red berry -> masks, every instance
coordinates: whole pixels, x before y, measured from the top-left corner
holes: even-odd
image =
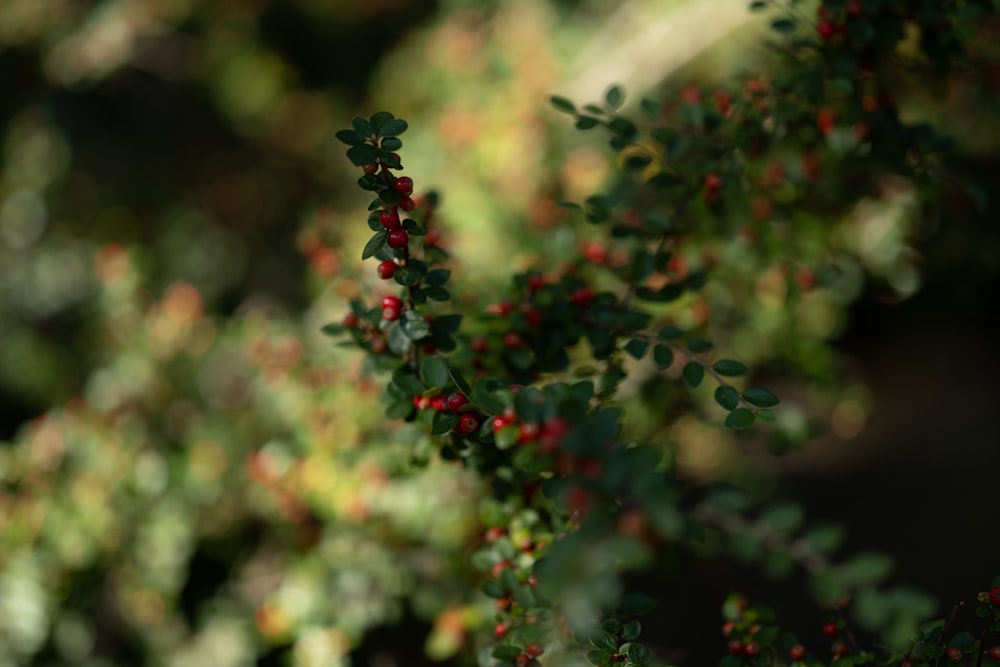
[[[432,246],[436,246],[440,243],[441,237],[440,231],[436,229],[429,229],[426,233],[424,239],[424,244]]]
[[[401,309],[403,304],[401,299],[398,297],[393,295],[389,295],[384,297],[382,301],[382,308],[394,308]]]
[[[494,629],[494,633],[497,638],[503,638],[508,633],[510,626],[509,622],[506,621],[504,622],[497,623]]]
[[[1000,646],[995,646],[990,648],[988,654],[991,659],[995,660],[1000,661]]]
[[[491,543],[495,542],[504,535],[504,529],[494,526],[487,529],[485,536],[486,541]]]
[[[701,98],[701,94],[699,90],[696,86],[690,85],[682,89],[681,97],[684,102],[690,104],[695,104],[699,102]]]
[[[492,566],[491,571],[491,576],[494,578],[498,578],[504,570],[510,567],[510,562],[506,560],[502,560],[497,562]]]
[[[806,655],[806,651],[805,647],[801,644],[797,644],[790,649],[789,654],[792,660],[797,661],[801,661],[805,659]]]
[[[537,439],[540,430],[538,424],[531,422],[533,423],[522,423],[520,426],[518,444],[527,444]]]
[[[847,15],[851,17],[856,17],[860,16],[863,10],[861,2],[858,0],[848,0],[845,6]]]
[[[947,647],[946,653],[948,660],[954,662],[958,662],[962,660],[962,652],[960,648],[953,646]]]
[[[431,398],[430,405],[435,411],[440,412],[444,412],[447,408],[447,401],[446,397],[442,394],[438,394]]]
[[[413,180],[409,177],[403,176],[396,179],[393,184],[394,189],[401,194],[408,195],[412,193],[414,185]]]
[[[530,644],[526,648],[526,652],[529,656],[536,657],[541,656],[544,652],[544,647],[540,642],[535,642]]]
[[[407,196],[403,196],[398,206],[404,210],[404,211],[409,212],[416,208],[416,202],[410,196],[406,195]]]
[[[537,578],[533,575],[529,575],[527,582],[530,587],[534,587],[537,586]]]
[[[822,631],[824,635],[831,639],[837,637],[839,633],[839,628],[836,622],[831,621],[824,624]]]
[[[546,283],[544,277],[540,274],[536,273],[532,273],[529,277],[528,281],[527,286],[530,291],[536,291],[542,287]]]
[[[458,412],[461,407],[469,402],[468,398],[463,394],[459,392],[456,392],[449,395],[446,400],[447,406],[452,412]]]
[[[594,291],[591,287],[587,286],[576,289],[570,294],[570,300],[574,305],[582,307],[590,303],[596,296]]]
[[[503,341],[506,348],[516,348],[524,345],[524,341],[520,334],[514,331],[507,331],[503,337]]]
[[[510,300],[505,300],[498,303],[490,305],[486,307],[486,312],[502,316],[508,315],[514,310],[514,305]]]
[[[990,589],[988,596],[989,601],[992,606],[1000,607],[1000,586],[997,586]]]
[[[515,659],[514,663],[515,667],[528,667],[531,662],[531,657],[526,654],[519,654]]]
[[[479,354],[485,353],[488,348],[488,341],[486,337],[482,336],[477,336],[470,341],[470,346],[473,351]]]
[[[373,162],[366,164],[363,168],[364,174],[372,174],[377,171],[379,166],[377,162]]]
[[[359,321],[358,317],[355,313],[351,312],[345,316],[343,322],[344,326],[348,328],[354,328],[358,325]]]
[[[760,647],[758,643],[754,642],[748,642],[744,647],[743,652],[745,656],[752,657],[758,655],[760,651]]]
[[[452,431],[458,435],[468,435],[476,431],[479,427],[479,420],[477,416],[471,413],[463,413],[459,419],[458,423]]]
[[[743,642],[738,639],[731,639],[728,643],[728,650],[730,654],[735,655],[742,655],[744,651],[744,647]]]
[[[388,237],[388,245],[392,248],[400,249],[405,247],[408,245],[409,237],[407,231],[400,229],[395,229],[390,231]]]
[[[837,30],[836,26],[831,21],[823,20],[817,26],[817,32],[822,40],[827,41],[831,39],[836,34]]]
[[[385,306],[382,310],[382,318],[387,321],[391,322],[399,319],[401,315],[401,311],[397,308],[385,308]]]
[[[492,420],[492,427],[494,432],[498,432],[508,425],[515,423],[516,419],[505,415],[496,415]]]
[[[830,109],[826,108],[822,108],[817,113],[817,126],[821,133],[825,135],[829,133],[834,127],[836,120],[834,112]]]
[[[834,656],[841,657],[848,655],[850,653],[850,649],[848,645],[842,642],[836,642],[831,646],[831,651]]]
[[[713,97],[718,111],[724,116],[728,114],[731,108],[731,101],[728,92],[720,88],[713,93]]]
[[[399,228],[401,224],[399,215],[397,210],[393,209],[385,209],[381,211],[379,216],[381,224],[387,229],[391,230],[395,230]]]
[[[704,182],[705,187],[710,191],[715,191],[721,188],[723,184],[723,180],[721,176],[714,172],[705,175]]]
[[[386,339],[382,337],[378,337],[371,340],[371,351],[375,354],[382,354],[387,350],[388,346]]]
[[[397,268],[397,264],[391,260],[387,260],[380,263],[377,268],[377,273],[380,279],[388,280],[392,278]]]

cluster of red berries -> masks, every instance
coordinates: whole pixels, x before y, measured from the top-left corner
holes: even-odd
[[[704,178],[704,185],[705,189],[704,198],[707,203],[712,204],[716,202],[718,198],[718,194],[724,184],[722,176],[715,172],[709,172]]]
[[[397,204],[382,203],[382,209],[379,214],[379,220],[381,224],[388,232],[387,243],[390,248],[404,250],[404,257],[409,243],[409,235],[403,227],[399,209],[408,212],[415,208],[416,203],[411,196],[414,186],[412,178],[403,176],[393,179],[392,188],[401,195],[401,201]],[[398,266],[394,260],[385,260],[378,265],[377,272],[380,278],[387,280],[392,278]]]
[[[419,410],[431,409],[437,412],[450,412],[459,414],[459,421],[453,428],[452,432],[457,435],[462,436],[470,435],[478,430],[481,422],[480,417],[474,413],[474,407],[470,406],[468,398],[462,392],[454,392],[448,395],[440,394],[429,396],[418,395],[413,397],[413,405]]]
[[[543,423],[533,422],[520,422],[512,409],[508,409],[502,414],[494,416],[491,423],[495,435],[508,427],[518,427],[517,442],[520,446],[538,442],[542,452],[550,453],[558,449],[560,443],[569,430],[569,425],[567,421],[560,417],[551,418]]]
[[[839,14],[835,15],[829,8],[821,4],[817,9],[820,21],[817,25],[817,32],[821,39],[825,41],[829,41],[835,36],[844,32],[847,19],[859,17],[863,13],[863,8],[860,0],[848,0],[844,6],[843,15]]]

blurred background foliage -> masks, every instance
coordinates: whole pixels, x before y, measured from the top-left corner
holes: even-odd
[[[576,132],[546,105],[550,93],[595,102],[609,83],[622,82],[634,104],[641,95],[675,100],[684,84],[710,88],[773,66],[762,23],[738,0],[505,1],[333,0],[0,0],[0,611],[0,665],[413,665],[454,655],[469,628],[489,619],[465,561],[477,533],[478,481],[447,465],[414,468],[410,459],[431,446],[418,430],[382,418],[378,383],[364,375],[359,354],[330,346],[317,329],[346,312],[346,299],[384,289],[358,258],[368,232],[354,172],[331,136],[354,116],[385,108],[410,121],[402,162],[419,187],[442,188],[444,235],[469,308],[498,297],[511,269],[546,268],[573,257],[590,233],[554,201],[581,200],[604,185],[616,167],[601,138]],[[750,243],[722,239],[690,249],[692,261],[712,253],[719,268],[708,288],[677,307],[679,324],[706,325],[720,349],[761,369],[760,378],[786,400],[776,438],[788,445],[821,432],[804,450],[778,457],[753,439],[738,439],[692,413],[663,426],[661,402],[675,399],[663,386],[634,386],[635,432],[668,442],[691,481],[739,480],[766,495],[788,490],[823,518],[850,523],[852,544],[880,547],[899,558],[898,575],[951,600],[967,594],[996,568],[998,511],[989,494],[1000,458],[995,446],[996,292],[1000,258],[994,209],[957,189],[933,217],[905,181],[887,181],[835,218],[814,210],[797,243],[803,268],[837,267],[813,289],[796,289],[786,260]],[[959,139],[952,174],[983,192],[996,190],[1000,66],[995,23],[982,26],[966,68],[945,78],[921,68],[900,70],[896,93],[904,117],[935,122]],[[673,554],[664,565],[683,572],[684,603],[669,605],[659,620],[686,633],[690,655],[718,655],[715,610],[730,587],[766,594],[766,579]],[[705,324],[706,312],[729,313]]]

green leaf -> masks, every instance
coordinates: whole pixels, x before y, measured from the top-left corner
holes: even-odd
[[[755,419],[755,415],[752,411],[745,408],[737,408],[728,415],[725,421],[725,426],[736,430],[748,428],[753,425]]]
[[[340,130],[335,135],[336,138],[344,143],[352,146],[362,144],[365,142],[365,137],[356,131],[354,130]]]
[[[396,283],[403,286],[411,286],[417,283],[420,277],[419,272],[411,267],[398,267],[393,275],[393,278]]]
[[[755,406],[765,408],[770,408],[780,404],[779,399],[769,391],[765,389],[757,387],[752,387],[743,392],[742,397],[748,403]]]
[[[621,86],[617,85],[614,85],[607,89],[605,96],[605,101],[611,109],[618,109],[624,101],[624,92]]]
[[[449,371],[450,376],[460,391],[468,397],[472,391],[471,387],[467,381],[458,369],[452,368]]]
[[[413,310],[408,310],[404,312],[404,317],[401,323],[403,330],[407,337],[414,341],[420,340],[427,336],[430,332],[430,326],[422,316]]]
[[[893,569],[893,559],[885,553],[869,552],[857,555],[842,566],[844,576],[854,585],[876,584],[890,575]]]
[[[362,256],[362,261],[373,256],[381,250],[387,244],[388,230],[384,229],[374,234],[365,245]]]
[[[399,204],[402,200],[402,194],[392,188],[387,188],[379,191],[379,199],[385,204]]]
[[[471,402],[483,409],[484,411],[495,414],[501,413],[506,407],[503,402],[496,398],[491,392],[504,384],[492,378],[480,378],[473,387],[468,396]]]
[[[660,370],[664,370],[672,365],[674,358],[673,352],[669,345],[656,345],[653,351],[653,364]]]
[[[629,353],[634,359],[641,359],[645,354],[649,346],[649,342],[639,339],[631,339],[624,347],[625,351]]]
[[[760,512],[760,520],[766,524],[775,531],[789,536],[796,532],[801,526],[805,516],[803,509],[800,505],[786,500],[769,505]]]
[[[386,166],[395,169],[402,169],[401,161],[398,155],[386,150],[379,151],[379,160]],[[389,189],[393,192],[398,192],[393,189]],[[383,201],[387,201],[384,198]]]
[[[824,555],[832,554],[841,544],[846,534],[842,526],[835,524],[821,524],[809,528],[802,537],[803,540],[812,550]]]
[[[641,633],[641,625],[639,621],[634,619],[624,624],[621,632],[622,636],[625,640],[630,641],[637,639]]]
[[[551,104],[558,110],[567,113],[575,114],[576,110],[575,106],[571,101],[564,97],[558,96],[554,96],[550,97]]]
[[[346,327],[341,323],[330,323],[325,325],[321,328],[321,332],[326,335],[331,336],[336,336],[341,334],[346,331]]]
[[[413,409],[413,403],[409,400],[401,400],[389,404],[385,411],[386,418],[392,420],[402,419],[408,416]]]
[[[396,151],[403,147],[403,142],[399,139],[395,137],[387,137],[380,142],[381,149],[391,151]]]
[[[780,18],[772,21],[771,26],[773,30],[784,33],[788,33],[794,30],[796,26],[795,22],[787,18]]]
[[[738,361],[726,359],[722,359],[713,364],[713,369],[720,375],[730,377],[743,375],[747,373],[748,369],[745,365]]]
[[[768,4],[766,0],[754,0],[750,3],[749,7],[751,11],[758,11],[767,8]]]
[[[706,497],[704,502],[711,507],[720,511],[731,513],[739,513],[745,511],[750,505],[751,500],[746,491],[737,487],[728,485],[713,488]]]
[[[521,647],[508,645],[506,646],[498,646],[492,653],[492,657],[499,660],[508,661],[513,662],[521,653]]]
[[[392,376],[392,384],[399,388],[404,394],[412,396],[423,394],[428,388],[423,384],[414,376],[401,370],[396,370]]]
[[[428,356],[422,359],[420,363],[420,376],[424,383],[431,387],[443,388],[449,384],[450,376],[448,368],[445,362],[440,357]]]
[[[617,612],[620,616],[629,617],[640,616],[652,610],[657,604],[657,600],[647,595],[640,593],[629,593],[623,597],[617,608]]]
[[[710,342],[699,338],[693,338],[686,341],[685,346],[691,351],[697,353],[705,352],[711,349],[714,345]]]
[[[610,664],[612,654],[609,650],[596,649],[589,651],[586,655],[586,661],[593,665],[604,666]]]
[[[378,157],[378,150],[373,146],[365,144],[351,146],[347,151],[347,156],[354,166],[364,166],[376,161]]]
[[[374,136],[375,132],[370,122],[364,118],[358,117],[352,118],[352,125],[355,131],[364,138]]]
[[[739,392],[733,387],[729,385],[720,385],[714,392],[715,399],[718,404],[725,409],[731,411],[737,408],[739,404]]]
[[[651,656],[649,650],[642,644],[635,642],[630,642],[622,645],[619,649],[619,653],[625,654],[627,661],[636,667],[648,667],[651,660]]]
[[[965,653],[973,652],[978,646],[977,640],[967,631],[963,631],[954,636],[949,643],[950,646],[957,647]]]
[[[427,275],[425,281],[427,285],[434,286],[442,286],[448,281],[451,275],[451,270],[439,268],[430,271]]]
[[[388,137],[395,137],[405,132],[408,128],[408,124],[405,120],[399,119],[392,119],[384,123],[378,130],[379,136]]]
[[[390,121],[395,117],[390,112],[380,111],[372,115],[370,119],[370,124],[373,130],[373,134],[379,132],[385,123]]]
[[[669,340],[678,338],[683,336],[683,331],[673,326],[665,326],[658,329],[657,335],[661,338]]]
[[[627,171],[637,171],[643,169],[649,165],[652,161],[651,157],[644,155],[630,155],[624,159],[623,168]]]
[[[450,292],[442,287],[427,286],[424,291],[427,297],[428,298],[435,301],[446,301],[450,299]]]
[[[483,583],[482,590],[488,597],[497,599],[505,596],[505,592],[499,582],[493,580],[489,580]]]
[[[440,412],[434,414],[432,425],[431,435],[442,435],[450,432],[458,423],[460,416],[455,413]]]
[[[691,388],[697,388],[701,383],[704,377],[704,368],[699,362],[688,362],[682,371],[682,375],[684,379]]]
[[[435,332],[443,333],[449,335],[454,334],[459,330],[463,316],[460,314],[455,313],[437,316],[433,320],[433,328]]]
[[[586,130],[594,128],[600,124],[600,120],[590,116],[582,116],[582,115],[577,118],[575,125],[576,129],[581,130]]]
[[[772,423],[776,422],[776,416],[771,410],[765,409],[761,409],[756,412],[756,417],[758,421],[765,423]]]

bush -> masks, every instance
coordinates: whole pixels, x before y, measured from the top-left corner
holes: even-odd
[[[72,98],[109,95],[108,86],[89,92],[117,50],[80,50],[120,24],[111,5],[76,28],[61,26],[0,64],[52,47],[45,70],[63,86],[47,113],[21,113],[9,127],[0,227],[5,277],[37,272],[42,290],[0,291],[4,338],[0,383],[31,406],[50,407],[0,450],[0,664],[335,665],[385,651],[411,665],[420,646],[430,659],[483,664],[689,664],[705,654],[729,664],[996,663],[996,579],[979,597],[980,622],[955,612],[936,622],[930,597],[891,580],[894,564],[777,487],[758,461],[806,448],[829,411],[835,431],[859,430],[869,400],[863,387],[848,385],[830,344],[865,279],[898,300],[916,290],[914,246],[929,226],[982,197],[952,166],[949,140],[909,118],[893,97],[913,71],[948,81],[981,56],[996,8],[988,2],[873,2],[825,2],[816,20],[800,3],[750,3],[780,36],[766,69],[735,82],[685,87],[635,102],[617,85],[591,105],[557,96],[551,103],[586,134],[566,148],[530,143],[538,137],[535,111],[515,110],[519,142],[497,132],[495,190],[455,196],[484,155],[463,156],[463,137],[497,128],[489,113],[457,109],[438,133],[380,112],[338,133],[372,201],[365,230],[319,206],[316,192],[328,186],[316,135],[327,109],[312,90],[280,93],[293,77],[269,48],[309,50],[283,41],[273,22],[322,35],[328,23],[298,24],[295,10],[273,7],[256,23],[207,17],[204,10],[159,7],[156,24],[208,35],[195,88],[205,83],[209,122],[181,123],[190,136],[171,160],[140,160],[120,174],[130,205],[85,215],[99,198],[88,175],[121,158],[121,142],[60,139],[54,127]],[[341,276],[304,319],[287,315],[303,302],[295,271],[278,270],[288,200],[306,201],[297,247],[309,259],[314,290]],[[453,165],[441,196],[395,173],[413,159]],[[84,229],[43,236],[44,259],[30,264],[40,203]],[[597,141],[614,155],[611,181],[596,195],[579,184],[604,180],[580,167]],[[718,598],[702,584],[722,569],[741,573],[754,595]],[[576,175],[535,184],[536,165],[572,152]],[[456,83],[411,80],[406,51],[392,73],[430,99]],[[520,39],[494,66],[545,70]],[[344,319],[326,327],[348,349],[330,351],[318,321],[342,305],[355,296]],[[799,616],[766,587],[781,579],[787,597],[820,602]],[[360,75],[364,40],[339,35],[354,46],[335,60]],[[121,141],[148,146],[171,125],[141,127]],[[134,211],[149,221],[130,242],[116,237]],[[355,227],[371,238],[361,251],[338,252]],[[484,75],[475,93],[503,100],[505,89]],[[520,210],[531,223],[514,234],[497,224]],[[185,150],[208,152],[202,173],[190,174]],[[151,184],[177,170],[192,181],[158,190]],[[147,65],[169,78],[180,60],[150,58]],[[265,164],[258,172],[226,171],[250,155]],[[475,59],[475,26],[454,43]],[[710,627],[716,643],[697,647],[692,627]],[[200,179],[208,179],[202,208],[186,200]],[[373,29],[383,44],[395,28],[378,16]],[[472,252],[450,254],[463,226]],[[808,384],[817,409],[793,399]],[[722,626],[700,611],[722,605]],[[940,536],[931,518],[912,530]],[[475,21],[460,12],[447,29]],[[514,272],[506,290],[493,279]],[[236,41],[240,58],[221,57]]]

